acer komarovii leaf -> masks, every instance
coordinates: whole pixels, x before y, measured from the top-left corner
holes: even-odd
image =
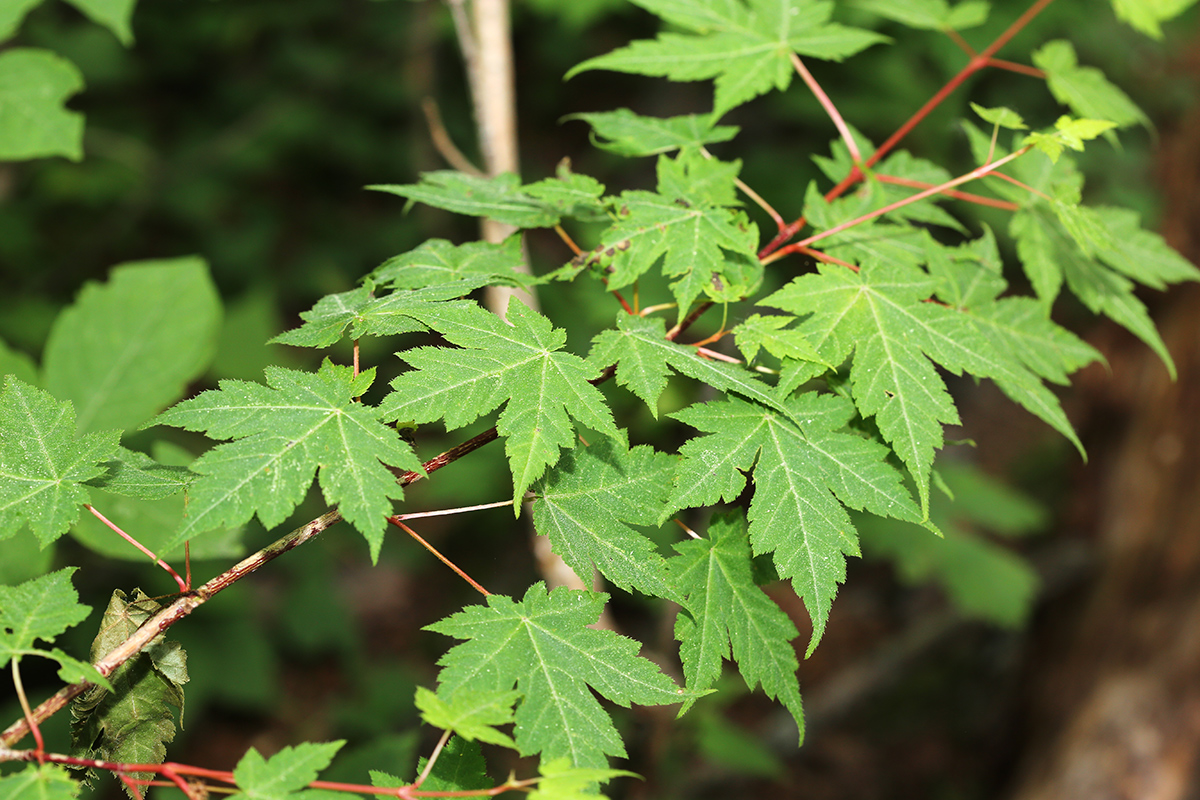
[[[240,525],[256,514],[268,529],[282,523],[304,497],[316,472],[326,502],[337,505],[341,515],[361,532],[370,544],[372,560],[377,558],[392,500],[402,499],[402,490],[386,466],[421,472],[421,464],[394,428],[383,424],[375,408],[353,401],[368,389],[374,377],[374,369],[358,374],[326,360],[315,374],[269,366],[266,373],[267,385],[235,380],[222,381],[219,390],[205,392],[164,412],[153,423],[173,425],[233,441],[218,445],[197,459],[191,468],[200,475],[192,484],[187,516],[167,550],[185,540],[216,527]]]
[[[755,554],[771,553],[780,576],[790,579],[812,618],[813,632],[808,651],[811,655],[821,637],[837,587],[845,578],[845,555],[859,555],[856,532],[844,506],[910,521],[922,519],[897,470],[886,462],[887,449],[880,444],[843,430],[855,412],[845,397],[808,393],[786,401],[790,418],[766,408],[737,399],[693,405],[672,416],[708,434],[684,443],[673,489],[662,520],[677,509],[711,505],[719,500],[735,501],[746,486],[746,474],[753,469],[754,492],[749,511],[749,538]]]
[[[108,687],[110,682],[91,665],[71,657],[58,648],[48,651],[36,647],[37,640],[52,641],[66,630],[84,620],[92,609],[78,602],[78,595],[71,583],[71,577],[77,568],[71,567],[31,579],[15,586],[0,586],[0,668],[29,654],[57,661],[60,665],[59,676],[69,684],[86,680]]]
[[[252,747],[232,771],[240,791],[232,796],[229,800],[338,800],[343,794],[324,790],[304,788],[317,779],[319,771],[327,767],[344,742],[336,741],[325,743],[304,742],[293,747],[286,747],[266,760]]]
[[[43,547],[61,537],[78,518],[80,507],[90,499],[82,484],[106,473],[103,463],[118,449],[119,431],[109,431],[77,437],[75,415],[70,402],[59,402],[49,394],[8,375],[0,392],[0,540],[8,538],[27,523]]]
[[[652,662],[637,656],[638,642],[610,631],[588,628],[599,619],[607,595],[559,588],[549,593],[541,582],[532,586],[520,602],[501,595],[489,595],[486,606],[471,606],[426,628],[464,641],[440,658],[439,695],[450,696],[461,690],[508,691],[515,688],[522,698],[515,715],[514,739],[522,755],[540,754],[544,761],[565,756],[576,766],[606,768],[608,756],[625,756],[625,748],[609,716],[602,708],[592,691],[618,704],[664,705],[684,701],[692,694],[676,687]]]
[[[382,419],[431,422],[442,418],[448,430],[461,427],[504,404],[497,423],[498,433],[506,438],[505,450],[512,470],[515,509],[527,488],[560,458],[560,450],[575,443],[574,420],[618,440],[623,440],[601,393],[590,382],[600,371],[572,354],[560,352],[567,338],[562,330],[553,328],[548,319],[518,302],[509,304],[507,322],[476,305],[431,305],[411,313],[461,349],[423,347],[405,351],[399,355],[414,368],[391,382],[395,391],[380,404]]]
[[[712,517],[707,537],[675,544],[679,555],[669,561],[671,572],[687,595],[686,612],[676,616],[675,633],[681,644],[680,653],[689,690],[699,692],[711,687],[720,676],[723,660],[731,655],[750,688],[760,682],[765,692],[783,703],[794,716],[803,741],[804,721],[797,677],[798,662],[791,642],[798,634],[789,617],[754,583],[749,538],[740,512]],[[694,701],[686,701],[684,711]]]

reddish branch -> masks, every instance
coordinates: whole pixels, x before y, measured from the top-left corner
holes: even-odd
[[[337,510],[331,510],[252,555],[195,590],[184,593],[148,620],[127,639],[94,664],[95,668],[106,677],[139,652],[155,638],[218,593],[281,555],[310,540],[343,519]],[[426,476],[497,438],[497,432],[494,427],[427,461],[423,466]],[[64,687],[30,712],[33,723],[38,724],[59,711],[69,702],[92,686],[90,682],[81,682]],[[0,736],[0,747],[10,747],[30,732],[28,721],[24,717],[10,725]],[[404,472],[398,478],[400,485],[408,485],[423,477],[419,472]]]

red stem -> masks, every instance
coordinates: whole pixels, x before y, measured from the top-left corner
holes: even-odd
[[[865,166],[869,167],[877,162],[892,149],[918,124],[968,78],[976,72],[991,64],[994,54],[1006,44],[1054,0],[1037,0],[984,50],[970,58],[966,65],[940,89],[866,160]],[[759,257],[763,258],[770,255],[790,239],[804,226],[806,219],[802,216],[781,230],[778,235],[759,252]],[[837,198],[864,176],[856,164],[847,176],[824,196],[827,201]]]
[[[486,597],[491,595],[488,591],[442,554],[396,516],[388,517],[388,522],[404,530],[419,543],[478,591]]]
[[[156,564],[171,575],[177,584],[181,592],[186,593],[190,588],[190,558],[188,562],[188,580],[185,582],[172,567],[108,519],[90,504],[84,504],[85,508],[89,511],[100,521],[146,555]]]

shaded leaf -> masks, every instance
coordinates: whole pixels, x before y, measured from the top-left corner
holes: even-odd
[[[609,112],[578,113],[570,115],[564,119],[581,119],[593,127],[592,141],[597,147],[628,157],[641,157],[669,153],[676,150],[699,147],[708,144],[731,140],[739,131],[739,127],[714,125],[715,115],[692,114],[666,118],[642,116],[624,108]]]
[[[65,101],[84,88],[83,77],[74,64],[46,50],[23,48],[12,48],[0,54],[0,107],[4,112],[0,117],[0,160],[13,161],[61,155],[77,162],[82,159],[83,114],[65,108]]]
[[[423,687],[417,687],[415,704],[425,722],[435,727],[452,732],[465,740],[486,742],[516,749],[516,745],[508,735],[496,730],[495,726],[513,723],[513,706],[520,696],[516,691],[500,691],[461,689],[449,695],[449,700],[445,699]]]

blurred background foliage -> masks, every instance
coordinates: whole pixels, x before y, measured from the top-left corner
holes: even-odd
[[[476,152],[461,60],[445,8],[432,0],[243,0],[239,3],[144,0],[132,18],[136,43],[129,48],[64,4],[45,3],[26,18],[15,44],[51,48],[79,65],[88,87],[69,104],[87,115],[83,162],[49,159],[0,166],[0,336],[26,371],[39,361],[54,319],[87,281],[103,281],[114,263],[196,254],[206,259],[225,306],[211,365],[190,392],[225,378],[259,379],[267,363],[313,367],[313,354],[264,343],[323,295],[348,289],[377,264],[434,236],[461,242],[477,237],[475,222],[362,189],[365,184],[410,182],[423,170],[444,168],[419,107],[433,97],[452,139],[473,159]],[[647,782],[617,784],[615,793],[633,797],[695,797],[732,795],[992,797],[1016,745],[1004,702],[1014,693],[1026,605],[989,615],[1013,628],[965,622],[978,608],[997,609],[985,583],[909,547],[893,570],[890,559],[854,563],[824,644],[802,668],[811,744],[795,754],[783,714],[735,680],[678,723],[656,710],[617,711],[635,769]],[[228,769],[249,745],[267,752],[302,739],[350,739],[328,779],[365,781],[367,767],[407,776],[434,734],[416,726],[411,692],[433,681],[435,660],[448,644],[419,629],[472,600],[471,591],[407,539],[388,540],[378,569],[369,567],[360,539],[334,530],[221,595],[170,633],[186,645],[190,666],[186,727],[171,749],[171,759]],[[545,178],[562,158],[616,190],[653,186],[653,161],[625,160],[592,148],[583,122],[559,122],[571,113],[622,108],[661,116],[710,110],[711,87],[590,71],[565,84],[560,77],[575,63],[658,30],[653,17],[619,0],[515,0],[514,25],[523,178]],[[972,429],[972,400],[965,401],[965,435],[984,443],[965,457],[1013,480],[1038,501],[978,484],[978,472],[960,465],[945,475],[963,504],[943,512],[943,527],[960,546],[1039,555],[1040,540],[1010,537],[1044,529],[1062,502],[1070,446],[1041,430],[995,431],[988,415]],[[1059,0],[1000,53],[1017,62],[1050,38],[1069,38],[1085,64],[1098,65],[1167,130],[1194,104],[1197,70],[1185,60],[1195,41],[1195,13],[1169,25],[1165,47],[1117,24],[1106,5]],[[838,10],[843,20],[883,30],[905,46],[874,48],[842,65],[809,65],[849,122],[878,144],[959,69],[965,56],[947,37],[887,24],[849,5]],[[723,120],[743,127],[737,139],[711,148],[718,157],[743,159],[742,178],[789,218],[798,216],[806,184],[821,177],[809,156],[827,154],[834,129],[809,93],[796,81],[789,92],[758,98]],[[517,593],[539,577],[527,527],[503,509],[422,522],[420,530],[494,592]],[[1051,123],[1060,111],[1040,81],[990,70],[970,81],[907,137],[906,148],[959,174],[974,165],[959,127],[968,98],[986,106],[1012,105],[1037,127]],[[164,574],[133,560],[99,559],[79,542],[104,533],[89,521],[76,538],[40,553],[26,533],[6,542],[0,578],[14,583],[54,563],[87,565],[76,578],[85,602],[102,609],[113,586],[165,594],[172,586]],[[1157,130],[1142,130],[1087,150],[1087,200],[1132,206],[1152,229],[1162,211],[1153,179]],[[413,509],[461,505],[503,498],[508,478],[500,448],[486,448],[409,490]],[[578,353],[617,310],[591,284],[544,290],[542,305]],[[616,591],[613,619],[673,671],[671,620],[662,609]],[[604,387],[637,440],[673,449],[684,432],[652,429],[625,392]],[[991,42],[1028,4],[997,0],[988,23],[965,34],[977,48]],[[527,239],[536,273],[558,266],[571,256],[549,232],[533,232]],[[391,375],[400,367],[385,342],[364,342],[364,360]],[[955,206],[969,229],[1006,228],[1004,215]],[[449,439],[422,430],[419,453],[427,458],[476,432],[469,428]],[[865,523],[864,543],[885,558],[899,533]],[[204,443],[175,432],[163,459],[183,461]],[[1032,598],[1038,587],[1025,561],[1015,558],[1013,585]],[[807,636],[804,609],[782,586],[774,594]],[[51,671],[33,672],[26,680],[37,698],[57,688]],[[683,380],[663,402],[664,413],[689,402]],[[193,564],[200,581],[229,565],[228,558]],[[1085,332],[1091,320],[1068,305],[1061,314]],[[89,635],[81,628],[64,648],[86,653]],[[301,523],[323,510],[314,496],[296,516]],[[65,742],[66,714],[59,714],[48,733]],[[247,529],[245,547],[258,547],[272,537]],[[20,713],[7,699],[0,705],[6,724]],[[126,440],[148,448],[162,431]],[[115,796],[115,782],[105,780],[94,791]],[[916,740],[928,747],[915,756],[902,745]],[[929,588],[941,570],[946,590]],[[751,207],[763,231],[771,221]]]

